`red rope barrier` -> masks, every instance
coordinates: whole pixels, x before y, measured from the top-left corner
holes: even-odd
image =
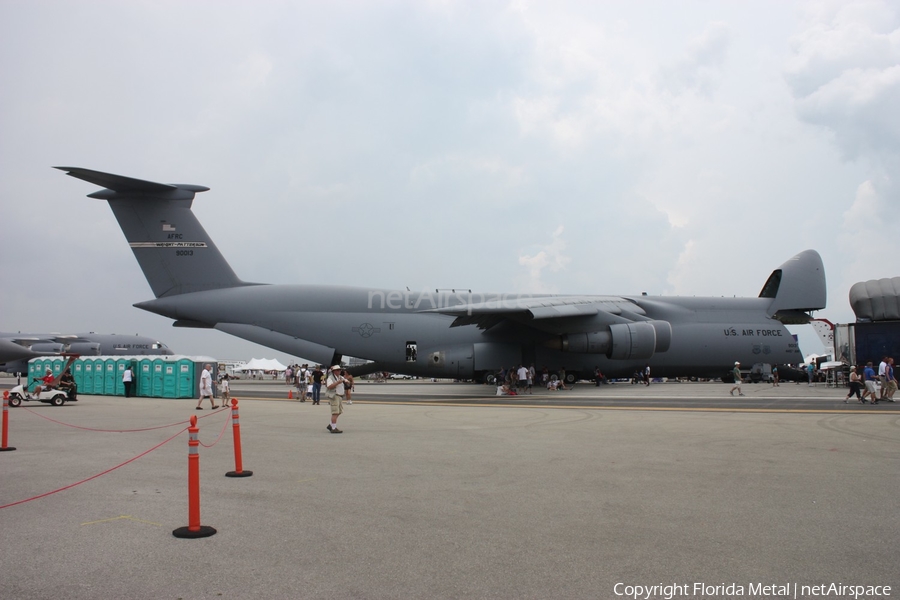
[[[3,509],[35,500],[69,489],[87,482],[109,473],[138,459],[147,454],[159,448],[177,437],[189,428],[186,427],[169,438],[146,451],[116,466],[83,480],[58,489],[34,497],[0,506],[0,509]]]
[[[230,420],[226,419],[221,430],[219,435],[213,443],[209,445],[205,444],[198,439],[199,444],[206,448],[211,448],[217,444],[221,439],[227,427],[229,421]],[[220,412],[222,411],[217,411]]]
[[[65,423],[51,418],[36,412],[26,407],[21,407],[21,409],[34,415],[60,425],[86,431],[97,432],[119,433],[132,432],[141,432],[167,428],[182,425],[188,424],[189,420],[182,421],[166,425],[144,428],[115,430],[91,428]],[[230,410],[230,406],[228,409],[221,409],[207,415],[200,416],[199,418],[211,417],[226,410]]]

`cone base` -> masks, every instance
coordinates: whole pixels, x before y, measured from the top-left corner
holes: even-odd
[[[247,477],[252,476],[253,472],[252,471],[242,470],[241,472],[231,471],[226,473],[226,477]]]
[[[210,537],[218,532],[215,528],[207,526],[200,526],[199,530],[195,531],[191,531],[188,526],[177,528],[172,532],[174,537],[186,539],[192,539]]]

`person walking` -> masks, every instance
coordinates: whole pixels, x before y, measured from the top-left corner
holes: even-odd
[[[203,399],[208,397],[212,409],[218,408],[218,405],[214,404],[213,395],[211,370],[211,365],[207,363],[201,373],[199,388],[199,396],[200,396],[196,410],[202,410]]]
[[[898,383],[895,375],[894,364],[894,360],[892,357],[888,357],[885,373],[885,387],[887,388],[883,395],[882,399],[883,399],[889,402],[894,402],[893,397],[898,388]]]
[[[877,404],[878,402],[876,383],[878,379],[876,372],[871,361],[866,364],[863,375],[865,388],[863,395],[864,402],[867,395],[871,397],[871,404]]]
[[[524,365],[520,364],[516,372],[517,377],[518,381],[518,389],[524,393],[530,386],[528,380],[528,369]]]
[[[345,397],[348,405],[352,405],[352,394],[354,386],[354,379],[350,373],[346,370],[342,370],[341,373],[345,380],[344,386],[345,392]]]
[[[863,404],[865,403],[860,393],[861,383],[860,375],[858,375],[856,366],[852,366],[850,370],[849,381],[849,392],[843,402],[847,404],[851,396],[856,395],[858,401]]]
[[[296,380],[296,384],[300,397],[300,402],[306,402],[309,372],[308,368],[308,364],[304,363],[297,373]]]
[[[734,391],[737,390],[739,396],[745,396],[741,390],[742,378],[742,374],[740,368],[740,362],[736,361],[732,372],[734,380],[734,384],[730,391],[730,395],[734,396]]]
[[[326,380],[326,397],[328,398],[331,409],[331,420],[326,429],[331,433],[342,433],[342,430],[337,428],[337,423],[338,417],[343,413],[343,402],[346,389],[344,385],[347,381],[341,374],[341,369],[340,365],[335,365],[331,367]]]
[[[324,374],[320,365],[317,365],[312,373],[312,405],[320,405],[320,395],[322,382]]]
[[[222,378],[220,382],[220,391],[222,395],[223,401],[223,405],[226,406],[229,404],[230,396],[230,387],[229,376],[226,372]]]

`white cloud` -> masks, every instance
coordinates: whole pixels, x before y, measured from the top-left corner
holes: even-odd
[[[866,158],[876,162],[895,162],[900,156],[900,117],[896,108],[900,103],[900,13],[896,4],[868,1],[838,4],[812,14],[806,28],[792,39],[792,54],[786,64],[786,77],[794,94],[797,114],[803,120],[826,128],[832,132],[846,159]]]
[[[0,154],[8,252],[0,253],[0,269],[10,272],[63,265],[59,245],[34,243],[33,232],[59,224],[76,233],[63,246],[78,262],[60,269],[68,284],[67,317],[49,325],[56,301],[43,280],[29,284],[29,304],[14,285],[0,291],[6,329],[140,330],[181,349],[205,354],[203,332],[170,328],[168,321],[130,307],[151,294],[104,203],[82,197],[95,189],[48,169],[51,164],[70,164],[147,179],[209,185],[212,190],[198,196],[193,207],[239,275],[248,280],[426,288],[434,287],[586,293],[756,294],[771,269],[804,248],[820,248],[831,280],[838,283],[853,253],[834,241],[835,222],[856,200],[866,207],[860,182],[869,181],[881,206],[896,198],[889,177],[896,135],[897,12],[889,2],[815,4],[804,14],[797,3],[621,2],[487,3],[390,1],[343,3],[220,3],[122,3],[83,2],[0,3],[0,61],[6,93],[0,96]],[[335,245],[326,227],[316,227],[326,209],[340,212],[343,239]],[[338,281],[311,266],[326,258],[346,266]],[[880,247],[893,238],[887,229],[870,229],[868,247]],[[722,277],[737,262],[748,277]],[[863,160],[842,163],[837,149]]]
[[[519,264],[526,267],[528,273],[523,290],[532,293],[551,293],[557,291],[555,287],[545,282],[544,277],[545,271],[556,273],[564,270],[571,261],[570,257],[565,254],[567,244],[563,236],[565,229],[564,225],[559,225],[552,233],[550,242],[540,247],[539,251],[532,255],[523,255],[519,257]]]

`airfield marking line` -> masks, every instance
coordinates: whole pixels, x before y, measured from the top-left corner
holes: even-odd
[[[897,411],[883,410],[867,410],[863,413],[857,412],[851,412],[847,409],[814,409],[745,408],[735,407],[674,407],[606,406],[547,404],[506,404],[479,402],[412,401],[368,400],[357,400],[354,404],[378,404],[402,406],[437,406],[460,407],[525,408],[581,409],[602,410],[692,412],[771,413],[826,414],[898,414]],[[277,401],[282,402],[289,400],[280,398],[250,397],[245,397],[241,400]],[[633,400],[635,397],[616,397],[610,399],[623,400]],[[820,398],[811,398],[811,400],[835,400],[832,398]],[[771,399],[795,400],[794,398],[784,397]],[[474,401],[481,397],[473,396]],[[662,396],[655,399],[664,399]]]
[[[382,404],[400,406],[428,406],[504,408],[561,409],[615,410],[626,411],[656,411],[679,412],[726,412],[765,413],[783,413],[836,414],[844,415],[849,414],[897,414],[897,411],[867,411],[863,413],[853,413],[846,410],[834,409],[803,409],[749,408],[732,407],[728,408],[710,407],[706,408],[698,407],[649,407],[627,406],[595,406],[542,404],[538,405],[528,404],[466,403],[416,401],[374,401],[368,400],[363,403]]]
[[[140,519],[137,519],[131,516],[125,515],[117,517],[95,521],[83,523],[80,525],[90,525],[110,522],[118,520],[129,520],[161,527],[162,524],[152,522]]]

